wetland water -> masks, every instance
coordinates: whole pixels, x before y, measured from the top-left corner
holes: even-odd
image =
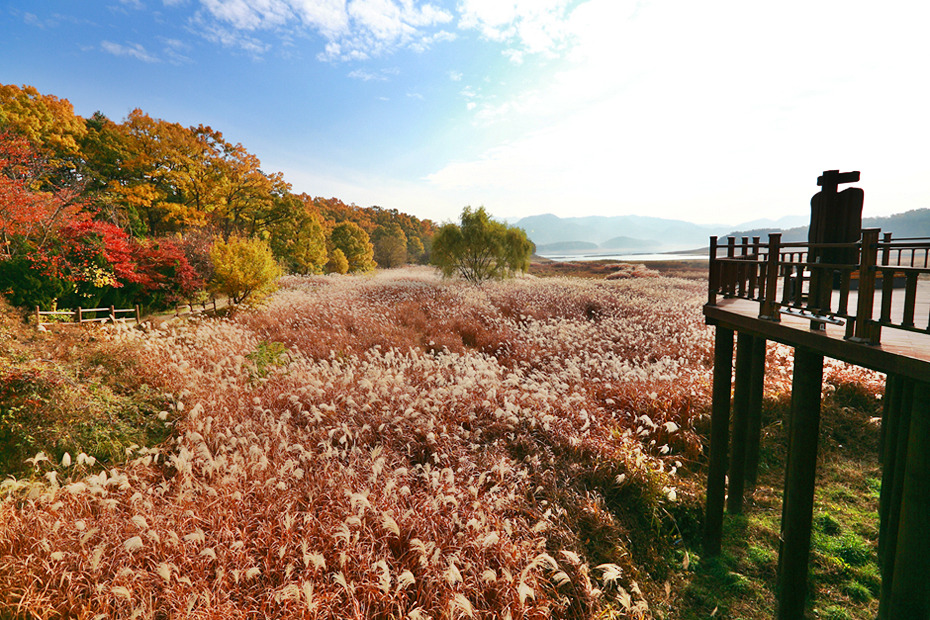
[[[677,254],[669,253],[615,254],[606,253],[604,254],[564,254],[548,253],[546,254],[540,254],[541,257],[560,262],[572,262],[589,261],[612,260],[628,262],[671,261],[684,261],[707,260],[708,254]]]

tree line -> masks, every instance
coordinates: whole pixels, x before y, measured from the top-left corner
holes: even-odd
[[[68,100],[41,93],[31,86],[0,85],[0,291],[15,305],[33,307],[141,303],[156,308],[194,299],[209,287],[237,298],[252,285],[232,280],[247,278],[240,263],[249,261],[267,277],[282,271],[302,274],[364,272],[376,268],[429,262],[434,223],[392,209],[364,208],[332,198],[296,194],[280,173],[265,173],[258,157],[208,125],[186,126],[152,117],[137,108],[119,123],[98,112],[86,119],[76,115]]]

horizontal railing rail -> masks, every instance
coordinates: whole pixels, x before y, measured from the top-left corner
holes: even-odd
[[[918,306],[918,285],[921,280],[930,280],[930,238],[892,238],[891,232],[880,235],[880,229],[863,229],[859,240],[853,243],[781,242],[781,233],[771,233],[765,242],[759,237],[728,237],[723,244],[715,236],[710,239],[708,305],[716,305],[718,297],[746,299],[760,303],[759,319],[777,321],[785,314],[811,319],[811,329],[822,330],[827,324],[846,325],[846,339],[880,345],[882,327],[926,333],[930,334],[930,307]]]
[[[60,321],[42,321],[44,316],[56,316],[68,319],[63,322],[80,324],[87,323],[123,322],[134,319],[137,324],[141,319],[139,306],[137,305],[132,308],[122,309],[113,307],[85,308],[79,306],[69,310],[60,310],[44,311],[37,305],[35,309],[36,325],[42,327],[58,323]],[[103,316],[98,315],[102,312],[108,313]]]

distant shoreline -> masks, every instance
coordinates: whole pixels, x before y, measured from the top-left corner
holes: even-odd
[[[539,257],[553,261],[560,262],[618,261],[623,262],[683,261],[694,261],[707,260],[707,253],[700,254],[695,251],[678,251],[680,252],[657,253],[653,252],[637,253],[580,253],[576,254],[560,253],[552,253],[538,254]]]

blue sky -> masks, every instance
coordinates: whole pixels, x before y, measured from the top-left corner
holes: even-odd
[[[725,224],[790,214],[805,215],[818,173],[825,169],[862,170],[866,216],[930,207],[930,36],[930,3],[784,0],[777,3],[605,0],[0,0],[0,83],[27,84],[70,101],[82,117],[99,110],[120,121],[136,106],[153,116],[187,125],[208,124],[257,155],[267,171],[282,171],[295,191],[392,208],[441,221],[455,219],[464,205],[485,205],[495,216],[511,218],[548,212],[563,216],[639,214]]]

